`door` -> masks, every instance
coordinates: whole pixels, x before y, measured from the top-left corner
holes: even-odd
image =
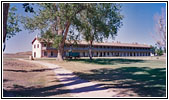
[[[44,52],[44,56],[47,56],[47,52],[45,50]]]
[[[53,56],[53,51],[51,51],[51,56]]]

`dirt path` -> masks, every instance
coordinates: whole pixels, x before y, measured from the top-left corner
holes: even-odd
[[[57,65],[53,64],[40,61],[33,61],[25,60],[23,61],[31,62],[33,63],[40,64],[49,68],[54,69],[54,71],[56,74],[56,76],[63,85],[64,83],[64,86],[71,91],[71,95],[74,97],[117,97],[118,95],[118,94],[110,89],[107,89],[102,86],[102,85],[97,83],[91,82],[81,79],[73,74],[72,72],[61,67]],[[24,59],[21,59],[19,60],[23,60]]]

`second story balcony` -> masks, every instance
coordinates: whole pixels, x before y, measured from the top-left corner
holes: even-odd
[[[151,52],[151,50],[149,49],[130,49],[124,48],[126,49],[122,48],[92,48],[93,51],[104,51],[108,52],[115,51],[119,51],[123,52],[121,51],[130,52],[134,51],[137,52]],[[86,51],[90,50],[89,49],[87,46],[87,48],[75,47],[73,48],[71,48],[73,50]],[[70,49],[70,47],[65,47],[64,50],[70,50]]]
[[[58,50],[56,48],[50,47],[42,47],[42,50]]]

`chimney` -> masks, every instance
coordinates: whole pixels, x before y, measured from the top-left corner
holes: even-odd
[[[38,35],[36,35],[36,38],[38,38]]]

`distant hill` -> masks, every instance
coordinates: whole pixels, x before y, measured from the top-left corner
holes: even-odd
[[[15,54],[22,55],[32,55],[32,51],[28,51],[26,52],[19,52]]]
[[[32,52],[30,51],[27,51],[25,52],[12,53],[4,53],[3,56],[5,58],[27,58],[32,55]]]

